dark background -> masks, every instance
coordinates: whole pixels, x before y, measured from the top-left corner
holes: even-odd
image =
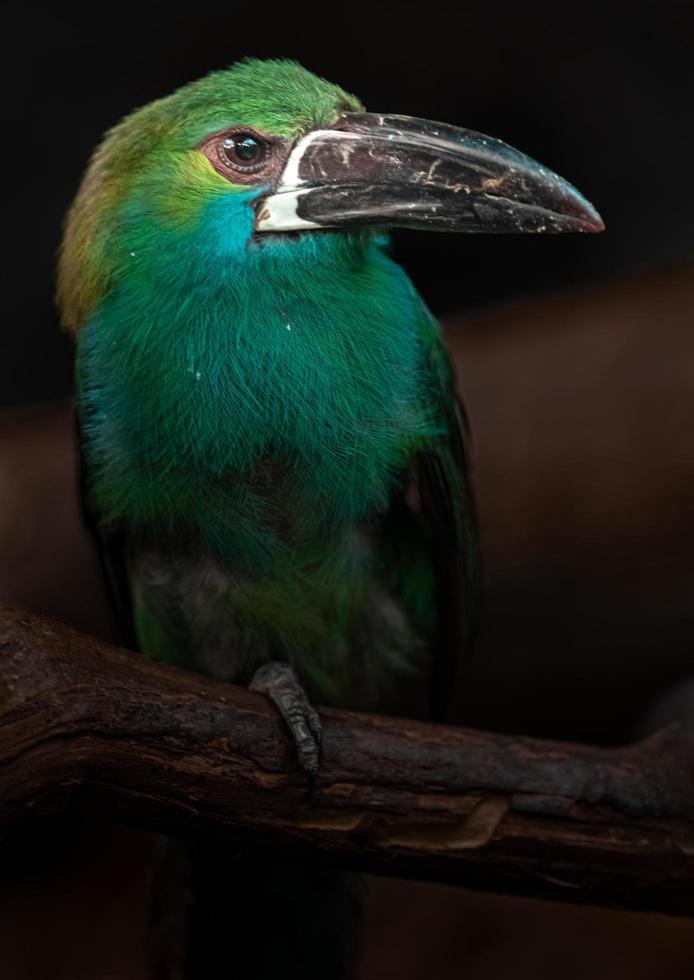
[[[342,3],[308,0],[292,3],[124,3],[36,5],[11,1],[3,5],[5,163],[2,355],[0,359],[0,405],[16,404],[61,394],[70,389],[71,345],[60,335],[52,302],[52,287],[61,223],[90,153],[104,131],[131,110],[215,68],[226,66],[242,56],[291,57],[360,96],[369,109],[392,111],[448,121],[497,136],[531,154],[573,182],[601,211],[610,231],[599,240],[398,234],[396,250],[436,314],[545,287],[597,277],[682,255],[691,247],[694,230],[694,6],[689,0],[633,3],[497,0],[493,3]]]
[[[61,223],[90,153],[104,131],[128,111],[245,55],[291,57],[360,96],[368,108],[436,118],[499,136],[569,178],[598,207],[608,226],[604,236],[474,237],[398,233],[394,248],[434,311],[447,319],[475,436],[476,479],[487,575],[485,614],[478,649],[464,669],[463,719],[480,727],[597,742],[631,741],[675,709],[661,700],[673,690],[694,717],[694,694],[684,694],[694,663],[694,270],[685,260],[694,253],[694,4],[691,0],[629,3],[502,0],[450,4],[416,3],[131,3],[2,5],[4,166],[0,406],[19,406],[67,395],[71,388],[72,344],[59,330],[51,294]],[[373,932],[364,980],[457,975],[499,980],[564,976],[569,980],[678,980],[691,977],[691,931],[686,922],[478,896],[399,883],[372,903]],[[74,503],[73,450],[69,412],[48,410],[0,417],[0,599],[57,615],[90,631],[104,631],[105,607]],[[82,867],[57,832],[37,854],[57,892],[29,876],[24,899],[13,880],[8,893],[20,918],[6,917],[3,949],[57,953],[85,968],[87,945],[98,963],[129,948],[147,913],[125,894],[123,923],[114,913],[107,844],[100,838],[84,860],[105,896],[84,892],[81,912],[56,916]],[[113,868],[145,866],[131,835],[112,855]],[[66,863],[53,869],[47,850]]]

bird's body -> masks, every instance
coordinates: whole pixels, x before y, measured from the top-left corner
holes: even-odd
[[[477,542],[465,447],[465,428],[439,329],[403,270],[389,258],[384,228],[397,225],[464,231],[599,231],[599,217],[570,185],[499,141],[444,124],[364,112],[356,99],[291,62],[246,61],[200,80],[132,114],[110,132],[96,152],[68,218],[60,263],[58,297],[64,324],[78,336],[77,396],[85,499],[124,632],[144,653],[262,689],[274,699],[294,736],[301,763],[315,782],[320,754],[320,721],[309,700],[359,708],[442,715],[454,688],[455,670],[472,632],[480,579]],[[324,950],[313,968],[292,937],[272,949],[286,976],[343,977],[346,945],[338,937],[352,902],[321,898],[327,886],[316,870],[310,890],[316,897],[304,946]],[[228,921],[222,900],[199,905],[198,920]],[[244,910],[248,922],[267,912],[268,884],[255,911]],[[217,892],[223,897],[232,885],[223,873]],[[210,950],[211,930],[196,949]],[[292,902],[281,886],[280,905]]]

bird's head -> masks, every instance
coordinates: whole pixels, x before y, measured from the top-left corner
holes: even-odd
[[[572,186],[536,162],[498,140],[464,129],[404,116],[366,113],[357,99],[292,62],[246,60],[226,70],[213,73],[131,114],[107,134],[93,158],[68,217],[59,265],[58,300],[65,326],[76,331],[105,297],[123,281],[134,277],[165,287],[176,281],[184,291],[203,281],[210,289],[243,261],[316,252],[326,239],[316,233],[331,230],[333,240],[367,227],[405,227],[470,232],[547,232],[603,230],[600,216]]]

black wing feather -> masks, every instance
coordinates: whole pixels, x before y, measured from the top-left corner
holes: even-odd
[[[437,332],[436,339],[427,338],[430,345],[427,360],[440,419],[443,423],[443,433],[428,450],[419,455],[416,462],[416,473],[422,518],[427,529],[434,564],[437,596],[438,630],[431,674],[431,715],[434,720],[445,720],[449,715],[456,692],[456,680],[463,657],[473,644],[479,623],[482,591],[482,566],[468,452],[469,432],[465,410],[455,390],[454,374],[446,351],[438,336],[438,326],[434,325]]]

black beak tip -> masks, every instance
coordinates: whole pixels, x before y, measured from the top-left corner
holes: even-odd
[[[601,216],[591,202],[572,186],[559,178],[561,183],[560,192],[556,197],[557,212],[563,213],[568,222],[567,229],[584,233],[599,233],[605,231],[605,225]]]
[[[599,233],[605,231],[605,225],[602,218],[595,208],[586,201],[583,209],[583,213],[580,217],[581,225],[580,231],[587,233]]]
[[[605,225],[601,216],[592,204],[570,184],[553,176],[551,182],[541,183],[537,197],[538,203],[543,204],[555,214],[555,228],[559,231],[586,233],[599,233],[605,231]],[[545,204],[543,197],[549,188],[549,194]]]

